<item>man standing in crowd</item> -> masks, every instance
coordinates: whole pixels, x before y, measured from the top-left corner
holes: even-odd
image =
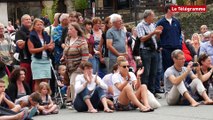
[[[17,51],[19,51],[20,67],[22,67],[26,69],[27,70],[26,75],[26,81],[32,89],[32,81],[31,64],[31,55],[28,49],[27,41],[29,40],[29,36],[30,32],[29,30],[31,26],[32,23],[31,18],[28,14],[26,14],[22,16],[21,21],[21,25],[22,23],[20,30],[16,32],[15,39],[17,45],[19,50]]]
[[[200,54],[205,53],[211,57],[211,62],[213,66],[213,32],[211,32],[209,37],[209,41],[205,42],[206,43],[201,44],[200,50],[199,54],[200,52]]]
[[[106,34],[107,44],[107,48],[109,49],[108,53],[109,51],[109,57],[110,61],[109,66],[110,66],[109,70],[112,71],[112,66],[116,63],[118,55],[119,56],[127,56],[127,45],[126,40],[127,42],[126,34],[122,28],[122,19],[121,15],[117,14],[112,14],[110,17],[112,25],[112,28],[109,29]]]
[[[169,67],[173,65],[173,62],[171,58],[171,53],[176,49],[182,49],[181,29],[181,27],[179,22],[176,18],[172,17],[174,16],[174,12],[171,11],[171,4],[169,4],[165,6],[165,12],[166,12],[165,16],[156,23],[156,26],[163,26],[163,29],[161,35],[160,34],[159,48],[162,48],[162,59],[163,67],[164,71]]]
[[[157,44],[156,37],[160,35],[162,31],[162,26],[158,26],[156,29],[154,23],[153,25],[155,15],[153,11],[151,10],[145,10],[143,14],[143,19],[137,26],[137,32],[141,42],[140,47],[140,55],[143,62],[144,69],[144,73],[142,75],[141,83],[145,84],[147,85],[149,90],[154,94],[155,94],[155,80],[157,72],[157,65],[158,61],[157,56]]]
[[[54,59],[56,69],[58,68],[56,67],[60,64],[60,60],[62,55],[63,50],[61,46],[61,41],[62,31],[68,26],[69,22],[68,20],[69,14],[65,13],[62,13],[59,19],[60,23],[56,28],[55,27],[52,35],[53,40],[55,44],[54,55],[54,57],[55,61]]]
[[[11,39],[8,33],[7,35],[6,32],[4,35],[4,26],[1,22],[0,25],[0,61],[2,62],[8,67],[11,72],[12,70],[13,65],[12,67],[13,59],[12,54],[13,52],[13,48]]]
[[[59,18],[60,13],[55,13],[54,18],[53,24],[46,27],[45,30],[48,34],[48,35],[52,37],[53,32],[55,27],[57,27],[59,23],[58,16]]]

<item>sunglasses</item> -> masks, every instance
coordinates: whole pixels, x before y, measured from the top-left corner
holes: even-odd
[[[121,67],[125,68],[129,68],[131,66],[127,65],[125,67],[125,65]]]

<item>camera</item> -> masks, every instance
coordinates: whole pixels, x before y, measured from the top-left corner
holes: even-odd
[[[193,62],[192,67],[198,67],[198,63],[194,63]]]
[[[143,67],[143,64],[142,63],[137,65],[137,69],[139,69]]]

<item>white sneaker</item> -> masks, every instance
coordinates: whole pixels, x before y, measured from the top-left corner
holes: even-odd
[[[74,108],[71,104],[71,106],[67,106],[67,109],[70,110],[74,110]]]

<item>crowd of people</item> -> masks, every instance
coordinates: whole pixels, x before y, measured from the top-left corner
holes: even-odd
[[[9,21],[6,34],[4,25],[0,23],[0,111],[5,111],[0,115],[0,119],[8,120],[17,119],[23,120],[30,119],[37,114],[41,114],[46,115],[59,113],[59,106],[53,100],[55,93],[59,92],[66,96],[66,100],[68,108],[81,112],[96,113],[101,110],[108,113],[116,111],[125,111],[138,109],[141,112],[152,112],[161,106],[157,99],[162,99],[158,93],[164,93],[168,105],[190,105],[195,107],[202,103],[209,105],[213,104],[213,97],[209,95],[208,87],[212,87],[213,57],[213,32],[208,30],[207,25],[200,26],[200,33],[194,33],[191,39],[185,39],[183,30],[181,28],[181,23],[174,17],[175,13],[171,11],[170,5],[165,5],[165,15],[155,23],[155,14],[153,10],[148,9],[144,11],[142,21],[136,26],[123,25],[122,15],[117,14],[113,14],[107,17],[103,20],[97,16],[91,19],[81,17],[81,13],[74,11],[70,13],[55,13],[53,23],[49,23],[48,16],[41,18],[32,18],[29,14],[24,14],[21,18],[21,25],[18,25],[19,21],[17,21],[16,30]],[[9,35],[12,31],[16,31],[15,40]],[[60,91],[56,91],[56,87],[60,87]]]

